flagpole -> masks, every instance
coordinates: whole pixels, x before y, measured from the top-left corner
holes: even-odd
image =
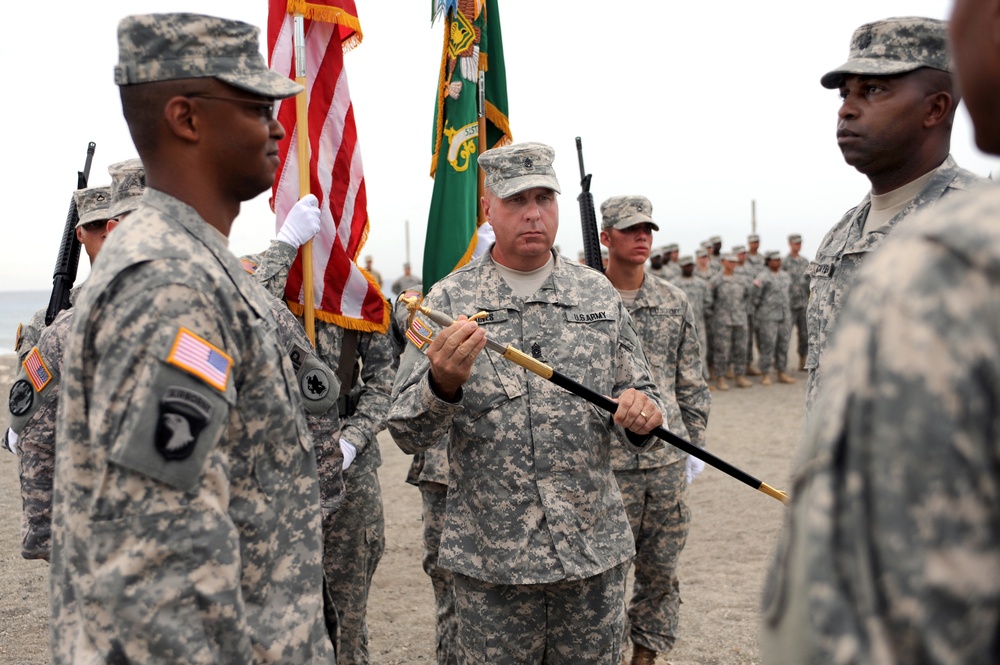
[[[298,157],[299,199],[310,193],[308,111],[307,84],[305,50],[304,17],[297,13],[293,16],[294,26],[294,44],[296,75],[296,82],[304,88],[296,97],[296,122]],[[301,245],[302,259],[304,302],[304,327],[310,341],[315,347],[314,277],[313,268],[312,239]]]
[[[479,155],[489,149],[486,136],[485,93],[485,73],[480,69],[478,83],[478,139]],[[485,195],[484,172],[481,167],[477,167],[478,174],[477,183],[477,228],[486,222],[481,200]]]

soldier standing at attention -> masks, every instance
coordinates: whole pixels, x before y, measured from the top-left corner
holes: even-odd
[[[679,258],[680,275],[671,282],[677,286],[687,295],[695,322],[696,332],[698,337],[704,377],[708,379],[708,357],[707,320],[711,313],[713,305],[708,282],[694,275],[695,261],[689,254]]]
[[[792,314],[792,325],[796,332],[798,357],[799,361],[798,370],[804,372],[808,347],[808,339],[806,309],[809,298],[809,283],[810,279],[808,273],[809,260],[800,254],[802,243],[801,235],[793,234],[788,237],[789,253],[782,262],[782,269],[787,272],[791,278],[790,297],[790,306]]]
[[[945,21],[918,17],[889,18],[860,26],[853,34],[848,61],[821,77],[822,86],[839,91],[842,101],[838,114],[837,141],[846,162],[868,177],[872,188],[857,206],[848,211],[824,238],[809,269],[811,294],[807,306],[808,354],[807,418],[816,397],[822,370],[822,355],[858,269],[894,228],[916,211],[956,192],[963,192],[983,179],[959,167],[949,154],[952,125],[958,100],[947,50]]]
[[[740,388],[748,388],[752,385],[745,375],[748,363],[746,358],[748,327],[748,317],[750,282],[743,277],[733,273],[738,262],[734,254],[724,254],[722,258],[722,271],[714,275],[709,282],[713,301],[712,324],[714,374],[716,378],[716,387],[720,390],[728,390],[729,386],[725,379],[726,371],[730,364],[734,367],[735,385]]]
[[[548,145],[526,143],[487,150],[478,160],[486,175],[483,209],[497,236],[491,251],[436,283],[424,303],[457,319],[425,344],[419,335],[434,325],[418,312],[410,329],[412,343],[401,358],[388,421],[393,438],[405,453],[420,452],[448,438],[449,488],[439,564],[454,572],[460,663],[484,665],[505,662],[605,664],[622,662],[626,570],[635,552],[633,536],[611,465],[611,447],[622,445],[638,453],[661,447],[648,433],[663,422],[658,393],[632,321],[616,291],[603,275],[551,251],[558,226],[558,183],[552,166],[554,151]],[[485,348],[487,331],[493,338],[518,345],[581,383],[619,401],[614,417],[598,412],[592,405]],[[483,311],[477,322],[465,317]]]
[[[334,648],[324,619],[321,522],[316,464],[291,363],[276,338],[270,299],[227,249],[227,237],[241,204],[272,186],[283,129],[274,116],[274,101],[297,94],[302,87],[267,68],[259,51],[256,28],[240,22],[192,14],[129,15],[118,25],[119,61],[115,71],[126,122],[146,172],[148,186],[137,209],[109,237],[77,302],[67,343],[57,428],[51,586],[53,663],[148,662],[159,659],[188,663],[334,663]]]
[[[654,230],[660,230],[651,217],[652,204],[643,196],[613,196],[601,204],[602,226],[600,241],[608,248],[609,260],[606,275],[621,296],[637,330],[663,403],[667,429],[703,448],[711,398],[703,373],[695,320],[686,295],[681,289],[656,277],[644,275],[643,267],[648,255]],[[677,638],[681,598],[677,570],[679,557],[686,541],[691,513],[685,500],[687,485],[704,468],[704,463],[669,445],[655,452],[639,455],[618,447],[612,448],[612,464],[636,544],[634,591],[627,608],[627,636],[632,644],[632,665],[653,665],[658,655],[670,652]]]
[[[780,252],[770,251],[764,255],[765,270],[757,274],[753,282],[751,299],[754,304],[754,318],[760,355],[761,385],[771,385],[770,372],[773,365],[778,383],[791,384],[796,383],[795,379],[786,374],[787,356],[791,327],[790,288],[791,280],[788,274],[781,271],[781,261]]]
[[[1000,444],[998,440],[1000,381],[1000,188],[990,183],[930,207],[908,220],[861,269],[824,359],[823,384],[793,476],[791,503],[764,598],[765,623],[761,638],[762,662],[769,664],[834,663],[997,663],[1000,628]],[[980,150],[1000,156],[1000,5],[990,0],[955,0],[949,30],[957,74]]]
[[[765,269],[765,260],[764,255],[759,252],[760,238],[758,234],[750,234],[747,238],[748,253],[746,261],[748,268],[753,276]]]

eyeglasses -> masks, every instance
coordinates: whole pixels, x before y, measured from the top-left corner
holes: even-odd
[[[206,94],[198,93],[186,95],[184,97],[223,101],[240,104],[258,109],[263,120],[269,122],[275,118],[276,109],[276,105],[274,101],[267,101]]]

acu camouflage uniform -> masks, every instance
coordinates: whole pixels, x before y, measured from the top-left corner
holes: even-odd
[[[695,323],[695,328],[699,343],[704,376],[708,376],[707,354],[709,347],[707,334],[708,322],[713,310],[713,303],[711,289],[706,281],[694,275],[686,278],[682,275],[671,281],[686,294]]]
[[[794,468],[789,511],[764,596],[765,620],[761,650],[764,663],[996,663],[1000,616],[1000,421],[1000,223],[1000,189],[992,185],[966,196],[951,198],[906,223],[861,270],[824,359],[823,389]]]
[[[810,260],[801,255],[794,257],[790,253],[782,260],[782,270],[788,273],[791,279],[790,294],[790,303],[792,326],[796,331],[797,339],[797,352],[799,356],[804,358],[808,351],[808,332],[806,314],[806,309],[810,294],[810,278],[808,272]]]
[[[385,428],[385,418],[389,407],[392,382],[398,362],[388,335],[383,333],[358,332],[356,353],[361,365],[358,379],[346,399],[342,399],[341,429],[339,438],[316,438],[323,457],[331,461],[338,455],[342,465],[343,459],[339,441],[343,437],[356,447],[357,455],[350,466],[342,472],[344,487],[343,501],[335,517],[324,521],[324,568],[332,597],[338,613],[341,636],[338,665],[363,665],[369,662],[367,620],[367,604],[372,578],[385,549],[384,510],[377,470],[383,464],[376,436]],[[275,239],[259,260],[254,277],[273,295],[283,297],[288,273],[298,249]],[[316,319],[316,353],[329,366],[335,368],[339,366],[346,330],[334,324]]]
[[[108,238],[76,307],[67,347],[57,427],[56,476],[53,511],[52,622],[53,659],[55,663],[149,661],[167,654],[182,662],[333,663],[333,647],[323,618],[321,521],[316,465],[293,370],[277,340],[268,295],[255,285],[226,247],[225,238],[185,203],[149,188],[140,206]],[[186,361],[173,350],[185,341],[206,354],[204,363]]]
[[[676,640],[681,599],[677,571],[679,557],[686,541],[691,514],[686,502],[685,454],[672,446],[665,446],[658,451],[640,455],[620,447],[612,448],[612,465],[636,544],[634,587],[627,613],[629,627],[627,632],[633,642],[659,653],[670,652]],[[651,276],[646,276],[629,310],[664,405],[664,428],[701,447],[706,445],[705,435],[711,399],[704,376],[694,316],[687,297],[680,288]]]
[[[774,368],[783,373],[787,368],[787,356],[791,330],[791,320],[790,297],[791,279],[788,273],[781,271],[773,272],[768,268],[757,275],[753,282],[752,296],[757,341],[760,353],[759,362],[759,369],[765,375]]]
[[[562,623],[574,626],[573,634],[548,635],[549,647],[569,662],[620,662],[624,612],[624,565],[635,553],[632,534],[611,466],[611,449],[618,444],[637,452],[659,448],[663,443],[648,437],[636,443],[602,411],[486,349],[478,357],[456,403],[447,402],[436,396],[428,380],[429,361],[414,345],[403,353],[388,421],[395,442],[408,454],[426,450],[448,437],[449,484],[446,521],[440,549],[440,565],[454,571],[462,662],[519,662],[542,646],[524,642],[547,623],[546,610],[587,603],[594,616],[562,616]],[[613,286],[598,272],[556,255],[552,272],[536,293],[525,299],[514,295],[488,254],[443,278],[428,294],[425,305],[454,317],[484,311],[489,314],[478,322],[492,339],[513,344],[604,395],[617,396],[630,386],[643,391],[659,405],[660,399],[632,322]],[[417,319],[432,330],[434,325],[418,313]]]
[[[455,614],[455,600],[454,577],[451,571],[439,565],[440,544],[445,522],[448,484],[447,436],[437,444],[424,451],[414,454],[405,482],[419,487],[422,502],[423,556],[422,564],[424,572],[430,577],[435,599],[435,652],[438,665],[454,665],[457,661],[457,620]],[[401,356],[407,345],[405,333],[410,323],[409,311],[398,298],[394,310],[390,334],[396,354]],[[422,285],[417,285],[413,292],[404,292],[401,296],[421,298]]]
[[[710,279],[709,284],[712,293],[713,305],[711,326],[713,339],[712,344],[714,371],[717,377],[723,376],[728,366],[732,363],[736,377],[745,375],[747,366],[749,289],[749,281],[737,274],[729,275],[719,272]]]

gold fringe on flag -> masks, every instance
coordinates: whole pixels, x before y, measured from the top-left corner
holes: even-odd
[[[341,8],[311,3],[306,0],[287,0],[287,14],[299,14],[309,20],[314,20],[329,23],[333,23],[347,27],[353,30],[354,34],[343,43],[342,48],[345,53],[359,45],[363,39],[363,35],[358,18],[352,15]]]

